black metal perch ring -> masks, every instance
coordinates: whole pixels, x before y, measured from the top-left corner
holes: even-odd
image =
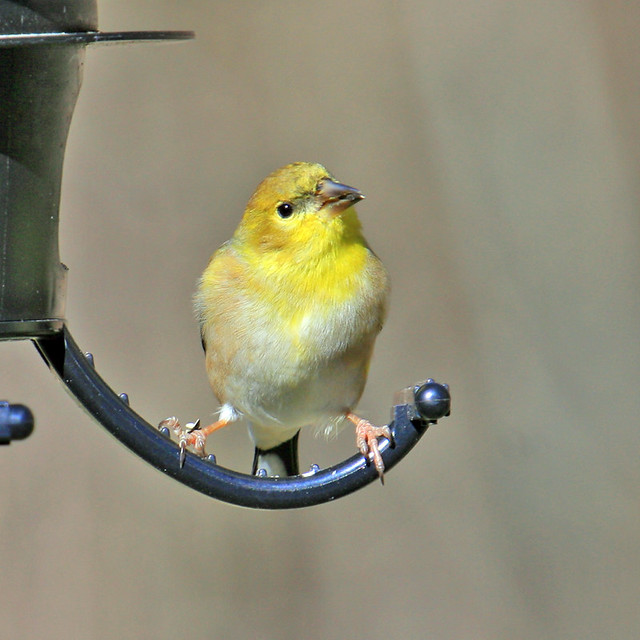
[[[351,493],[376,480],[378,476],[376,469],[360,453],[337,465],[297,476],[277,478],[258,477],[237,472],[191,454],[187,455],[184,467],[179,468],[179,448],[129,407],[127,395],[117,395],[95,370],[91,357],[79,349],[66,327],[61,334],[36,340],[37,348],[68,389],[93,417],[124,444],[148,462],[168,475],[198,491],[217,499],[242,506],[266,509],[281,509],[305,507],[327,502]],[[429,424],[449,413],[450,401],[447,386],[429,381],[423,385],[406,390],[394,409],[394,417],[390,425],[394,441],[392,446],[384,440],[381,449],[386,469],[390,469],[409,452],[425,432]]]

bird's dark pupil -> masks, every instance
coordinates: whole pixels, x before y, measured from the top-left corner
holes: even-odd
[[[280,217],[287,218],[291,216],[293,212],[293,206],[289,203],[283,203],[278,206],[277,211]]]

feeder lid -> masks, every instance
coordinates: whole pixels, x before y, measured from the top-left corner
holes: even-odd
[[[140,31],[118,32],[83,31],[79,32],[60,32],[9,34],[0,35],[0,47],[32,46],[41,45],[78,45],[101,44],[121,44],[141,42],[150,42],[184,40],[193,39],[195,35],[193,31]]]

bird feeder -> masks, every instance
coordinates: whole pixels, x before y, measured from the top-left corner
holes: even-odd
[[[376,470],[361,453],[327,469],[315,467],[298,476],[271,478],[248,475],[220,466],[213,455],[203,459],[188,453],[184,466],[179,465],[179,447],[130,408],[127,394],[116,394],[95,370],[92,356],[78,347],[69,330],[65,314],[66,268],[60,261],[58,243],[60,190],[65,147],[71,119],[81,84],[81,71],[86,47],[102,43],[128,43],[192,39],[194,33],[185,31],[147,32],[99,32],[96,0],[0,0],[0,340],[32,340],[48,365],[87,412],[137,455],[176,480],[214,498],[246,507],[273,509],[304,507],[329,501],[352,492],[379,478]],[[412,449],[430,425],[450,413],[449,387],[429,380],[396,393],[390,424],[393,441],[381,440],[381,451],[386,470],[391,469]],[[0,445],[29,436],[33,427],[33,415],[26,406],[0,401]]]

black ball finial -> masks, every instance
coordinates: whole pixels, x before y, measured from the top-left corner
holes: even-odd
[[[415,406],[420,417],[426,421],[433,422],[443,417],[450,415],[451,403],[451,398],[448,385],[435,382],[434,380],[430,379],[415,389]]]
[[[29,408],[21,404],[11,404],[5,401],[0,401],[0,444],[8,444],[13,440],[26,438],[32,433],[34,425],[34,418],[32,413]]]

